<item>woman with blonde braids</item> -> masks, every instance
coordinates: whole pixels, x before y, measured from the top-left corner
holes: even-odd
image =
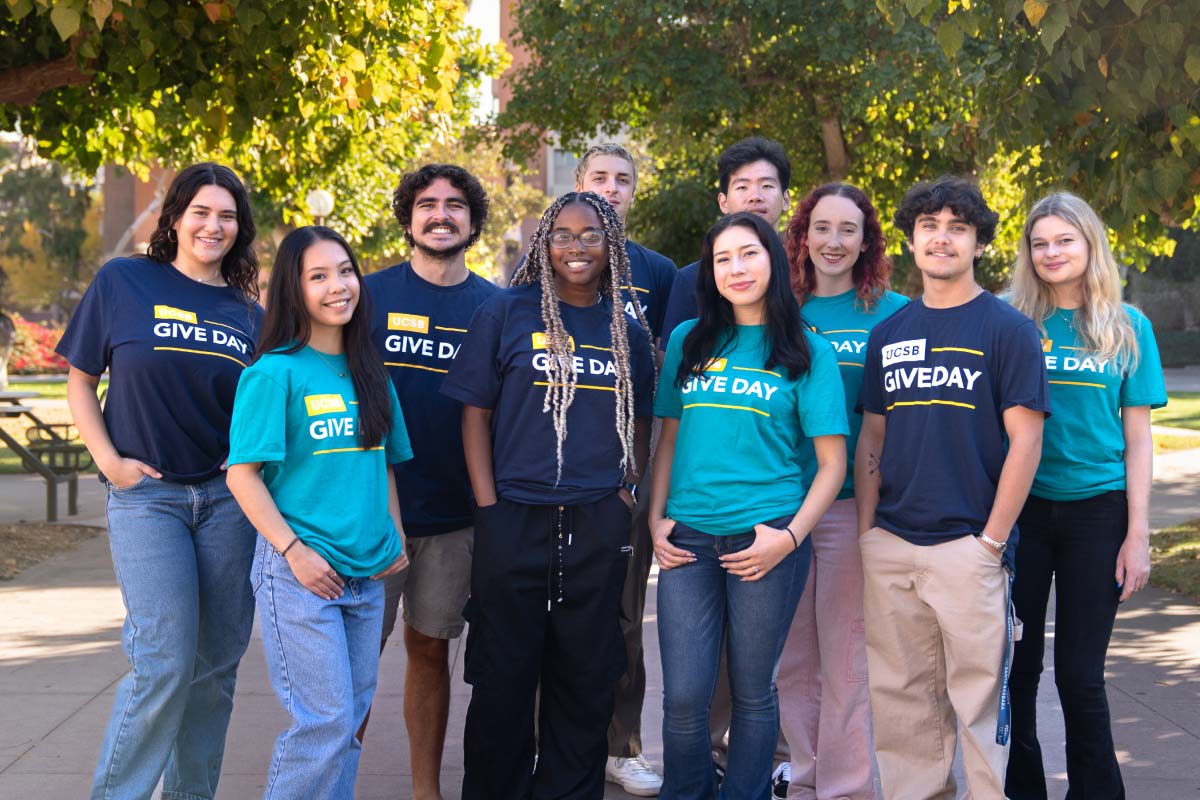
[[[646,320],[625,315],[620,291],[630,280],[623,228],[611,205],[593,193],[568,193],[545,211],[512,287],[479,307],[441,391],[463,403],[464,452],[477,504],[465,676],[474,688],[466,720],[463,798],[599,798],[602,794],[614,685],[627,667],[618,607],[628,560],[630,517],[641,469],[647,462],[654,364]],[[534,738],[535,694],[541,688],[537,745]]]
[[[1137,309],[1121,302],[1121,280],[1103,224],[1085,200],[1068,193],[1054,193],[1039,201],[1029,214],[1021,236],[1009,301],[1038,324],[1041,331],[1053,414],[1045,423],[1041,460],[1028,498],[1018,520],[1020,535],[1012,597],[1017,616],[1024,622],[1024,634],[1016,644],[1009,683],[1012,700],[1012,738],[1004,794],[1016,800],[1048,797],[1037,731],[1036,702],[1043,661],[1045,616],[1052,577],[1056,595],[1054,674],[1065,722],[1068,796],[1109,799],[1126,797],[1115,754],[1104,680],[1104,663],[1118,604],[1145,586],[1150,571],[1148,513],[1152,466],[1151,409],[1165,405],[1167,398],[1159,355],[1150,322]]]

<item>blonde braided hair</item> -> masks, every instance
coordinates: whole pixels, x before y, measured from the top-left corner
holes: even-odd
[[[559,298],[549,251],[549,237],[559,213],[570,204],[586,204],[596,212],[604,227],[608,265],[601,277],[600,294],[609,298],[612,304],[610,330],[615,376],[615,427],[623,449],[621,467],[636,471],[637,467],[634,452],[635,403],[628,330],[621,293],[624,287],[634,294],[623,226],[616,212],[606,200],[591,192],[570,192],[559,197],[543,214],[531,239],[527,258],[512,278],[511,286],[540,282],[542,319],[545,327],[547,357],[546,364],[547,388],[543,406],[543,412],[551,412],[556,435],[557,481],[561,479],[564,441],[567,435],[567,414],[574,400],[577,378],[570,338],[562,322]],[[635,296],[632,307],[650,342],[649,325]],[[649,355],[653,364],[653,351]]]

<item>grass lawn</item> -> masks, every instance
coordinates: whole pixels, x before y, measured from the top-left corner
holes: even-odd
[[[1168,392],[1168,405],[1160,409],[1152,410],[1151,415],[1152,424],[1195,430],[1200,432],[1200,392]]]
[[[1155,586],[1185,595],[1200,602],[1200,518],[1153,534],[1150,539],[1152,567],[1150,583]]]
[[[51,398],[66,398],[66,380],[61,381],[40,383],[26,382],[21,381],[21,376],[14,376],[10,378],[9,391],[24,391],[39,392],[42,397]],[[102,379],[99,386],[99,391],[104,391],[108,385],[108,379]]]

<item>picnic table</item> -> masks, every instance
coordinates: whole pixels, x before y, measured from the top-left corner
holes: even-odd
[[[58,514],[58,485],[66,482],[68,515],[77,515],[78,473],[91,465],[91,458],[73,425],[47,423],[37,417],[33,408],[21,402],[41,396],[39,392],[0,390],[0,418],[18,419],[24,417],[32,423],[27,430],[28,444],[22,442],[0,427],[0,440],[19,457],[25,470],[39,475],[45,480],[47,488],[46,503],[47,521],[56,522]]]

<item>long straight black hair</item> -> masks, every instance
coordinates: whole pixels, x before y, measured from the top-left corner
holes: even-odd
[[[706,364],[734,347],[737,339],[737,328],[732,305],[718,291],[714,274],[713,250],[716,238],[727,229],[737,226],[753,230],[770,257],[770,281],[765,295],[764,314],[766,353],[764,368],[782,367],[787,371],[789,379],[796,380],[808,371],[811,359],[797,302],[791,292],[788,260],[785,249],[775,230],[760,216],[745,211],[721,217],[706,234],[703,244],[696,290],[699,314],[698,323],[687,333],[682,346],[682,358],[674,381],[681,389],[690,377],[703,374]]]
[[[325,226],[305,226],[288,233],[279,245],[269,282],[266,311],[255,359],[269,352],[292,354],[304,348],[311,337],[311,321],[305,304],[302,285],[303,256],[309,247],[322,240],[335,242],[345,250],[360,285],[358,301],[350,319],[343,329],[344,349],[358,404],[358,440],[364,448],[378,446],[390,430],[392,423],[386,372],[370,336],[372,304],[363,284],[363,276],[352,250],[341,235]]]

